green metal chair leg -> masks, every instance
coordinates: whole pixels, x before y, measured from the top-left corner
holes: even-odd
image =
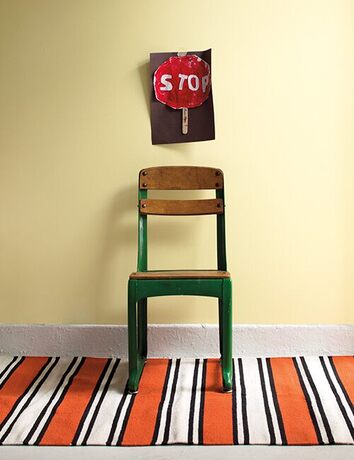
[[[128,342],[129,364],[129,370],[128,391],[132,393],[137,393],[139,382],[143,366],[143,361],[139,355],[138,351],[138,347],[136,303],[136,281],[132,280],[129,280],[128,285]]]
[[[223,353],[223,323],[222,319],[223,305],[222,299],[219,298],[218,301],[218,309],[219,329],[219,346],[220,356],[222,359]]]
[[[147,356],[147,297],[138,301],[138,344],[139,354],[141,358],[145,360]]]
[[[223,386],[224,391],[232,391],[232,288],[230,279],[224,279],[223,282],[223,303],[222,314],[222,326],[223,336],[222,340],[223,344],[223,352],[221,362],[222,366]]]

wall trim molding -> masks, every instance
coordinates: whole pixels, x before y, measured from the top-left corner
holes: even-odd
[[[126,359],[127,353],[127,326],[121,325],[69,325],[47,324],[0,324],[0,354],[44,356],[87,356],[106,357],[119,356]],[[354,325],[242,325],[234,325],[233,344],[234,356],[250,356],[257,357],[270,356],[319,355],[354,355]],[[218,357],[218,330],[215,324],[166,324],[162,325],[149,325],[149,357]]]

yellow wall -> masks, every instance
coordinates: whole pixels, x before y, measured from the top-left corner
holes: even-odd
[[[182,0],[167,2],[140,0],[0,0],[0,322],[126,323],[126,280],[136,263],[136,186],[138,169],[154,165],[206,165],[222,167],[226,176],[229,269],[234,277],[235,321],[242,323],[348,323],[354,320],[354,202],[354,2],[350,0]],[[213,80],[217,141],[174,145],[151,146],[149,122],[148,59],[151,52],[213,48]],[[216,254],[210,240],[216,235],[212,219],[198,217],[184,220],[154,220],[151,231],[151,268],[211,267]],[[213,299],[167,298],[151,300],[150,322],[216,322],[216,305]]]

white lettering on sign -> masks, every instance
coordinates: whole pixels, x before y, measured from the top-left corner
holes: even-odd
[[[172,75],[168,74],[163,74],[161,77],[161,84],[165,85],[166,86],[161,86],[160,89],[162,91],[171,91],[173,87],[171,82],[169,81],[168,80],[172,78]]]
[[[204,93],[209,83],[209,75],[206,75],[202,77],[202,89],[203,93]]]
[[[188,85],[189,89],[193,91],[197,91],[199,88],[199,78],[195,75],[189,75],[188,80]],[[194,85],[193,87],[192,80],[193,78],[194,80]]]
[[[184,82],[188,77],[187,75],[183,74],[179,74],[180,81],[179,84],[179,90],[182,90],[183,88]]]
[[[178,89],[183,90],[184,83],[187,79],[188,88],[192,91],[197,91],[200,86],[200,81],[197,75],[192,74],[192,75],[180,74],[178,75],[179,79],[179,84]],[[161,84],[165,86],[160,86],[160,91],[171,91],[173,88],[173,84],[168,80],[172,79],[172,75],[168,74],[163,74],[161,77]],[[206,75],[201,78],[202,91],[204,94],[206,90],[209,83],[209,75]]]

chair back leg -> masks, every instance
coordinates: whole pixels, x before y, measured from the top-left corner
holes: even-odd
[[[222,298],[219,298],[218,301],[218,316],[219,326],[218,330],[219,340],[219,346],[220,356],[222,359],[223,353],[223,328],[222,330],[223,322],[223,305]]]
[[[128,391],[131,393],[137,393],[140,377],[145,361],[139,353],[138,346],[138,338],[137,315],[137,286],[135,280],[129,280],[128,285],[128,344],[129,364],[129,368]]]

